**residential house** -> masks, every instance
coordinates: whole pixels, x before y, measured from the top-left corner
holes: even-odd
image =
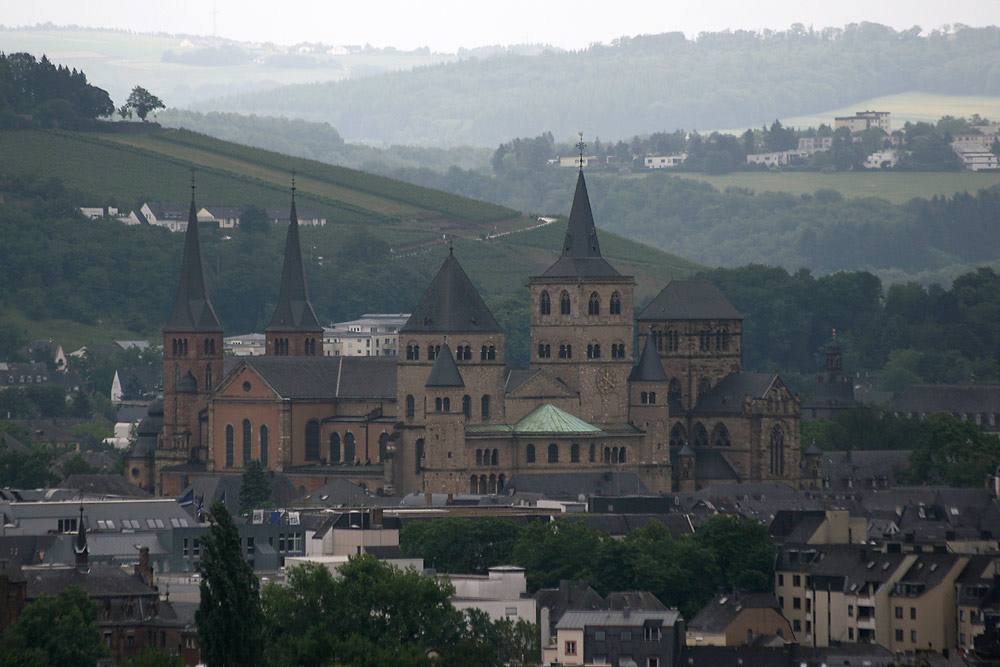
[[[488,614],[492,621],[507,619],[513,622],[524,620],[532,624],[536,623],[536,599],[527,595],[525,572],[524,568],[508,565],[489,567],[487,575],[455,574],[441,575],[442,579],[447,579],[455,589],[450,601],[458,610],[478,609]]]
[[[615,665],[635,667],[670,667],[681,664],[681,652],[684,645],[685,627],[683,618],[677,610],[645,611],[626,608],[622,610],[566,611],[556,625],[557,639],[554,652],[546,649],[544,664],[575,665]]]
[[[788,620],[783,615],[774,593],[752,593],[736,590],[731,593],[720,595],[706,604],[686,626],[686,646],[737,646],[753,641],[755,637],[774,636],[791,641],[793,634]]]
[[[140,208],[140,212],[146,223],[152,226],[166,227],[170,232],[183,232],[187,229],[189,213],[185,205],[173,202],[144,202]]]
[[[259,356],[265,354],[266,348],[266,336],[262,333],[250,333],[241,335],[225,337],[223,340],[224,351],[228,354],[239,357],[248,356]]]
[[[220,205],[209,205],[201,208],[197,213],[197,218],[200,223],[216,223],[219,228],[228,229],[232,229],[239,225],[241,215],[243,207]]]
[[[331,328],[324,328],[323,337],[323,355],[328,356],[398,356],[399,331],[409,318],[409,314],[383,314],[371,313],[351,321],[336,323]]]
[[[304,208],[297,211],[297,223],[301,226],[324,226],[327,222],[327,218],[319,211],[312,209],[306,209]],[[268,208],[266,211],[269,219],[275,224],[289,225],[290,220],[288,209],[274,208]]]
[[[644,163],[646,168],[651,169],[672,168],[682,165],[688,156],[686,153],[681,153],[664,156],[648,156],[644,158]]]
[[[881,129],[887,134],[891,133],[891,125],[890,112],[868,111],[857,111],[854,116],[834,117],[834,130],[844,127],[849,128],[852,133],[860,132],[869,129]]]

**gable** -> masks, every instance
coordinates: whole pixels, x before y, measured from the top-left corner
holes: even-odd
[[[555,377],[543,371],[537,371],[505,395],[511,398],[572,398],[576,395],[562,382]]]
[[[214,395],[214,399],[271,400],[280,400],[280,396],[274,390],[254,368],[248,364],[242,363],[227,376]],[[249,384],[249,391],[245,388]]]

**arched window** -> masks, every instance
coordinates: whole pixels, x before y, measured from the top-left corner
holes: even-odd
[[[699,401],[704,394],[708,393],[711,389],[711,382],[709,378],[705,377],[701,377],[698,382],[697,391],[698,389],[698,397]]]
[[[468,361],[472,359],[471,346],[467,345],[460,348],[461,354],[462,359]]]
[[[571,314],[571,304],[570,297],[567,291],[564,290],[560,296],[560,314],[567,315]]]
[[[559,358],[564,359],[566,358],[566,346],[565,344],[561,344],[559,350]]]
[[[617,359],[625,359],[625,343],[612,343],[612,358]]]
[[[419,360],[420,358],[420,346],[418,345],[413,345],[413,359],[415,360]]]
[[[551,354],[551,347],[549,344],[539,343],[538,348],[538,358],[550,358]]]
[[[413,395],[407,395],[405,401],[405,414],[407,419],[413,419],[415,411],[415,400]]]
[[[713,431],[711,441],[714,446],[721,447],[729,447],[731,444],[728,430],[722,422],[720,422],[714,427]]]
[[[427,356],[428,360],[434,360],[440,353],[441,345],[429,345],[427,349]]]
[[[618,463],[626,463],[626,449],[623,445],[619,450],[618,455]]]
[[[580,461],[579,445],[576,443],[571,444],[570,458],[571,462],[575,463]]]
[[[785,457],[785,436],[784,431],[781,425],[777,424],[771,429],[769,445],[770,471],[772,475],[784,475]]]
[[[206,365],[205,372],[205,383],[206,391],[211,391],[212,389],[213,377],[212,368],[210,364]]]
[[[435,411],[437,412],[441,412],[442,410],[443,402],[441,397],[437,397],[433,400],[435,400]]]
[[[226,467],[233,467],[234,463],[234,429],[232,425],[227,425],[225,432],[225,463]]]
[[[551,306],[550,299],[549,295],[547,291],[542,291],[540,295],[539,304],[539,310],[541,315],[549,315],[551,311]]]
[[[505,475],[502,473],[497,476],[497,493],[502,493],[504,489],[505,485]]]
[[[559,459],[559,449],[557,444],[551,443],[548,447],[548,455],[547,459],[549,463],[557,463]]]
[[[443,400],[443,411],[446,412],[450,412],[450,398],[446,396]]]
[[[490,461],[490,465],[495,466],[499,465],[499,456],[498,449],[493,449]]]
[[[482,449],[477,449],[476,452],[476,466],[479,467],[483,465],[483,462]]]
[[[355,437],[351,431],[349,431],[344,434],[343,442],[344,446],[344,463],[351,464],[355,463],[357,457],[356,452]]]
[[[378,443],[378,462],[383,463],[387,460],[387,453],[388,441],[389,437],[387,433],[384,432],[380,434]]]
[[[482,396],[481,403],[481,418],[485,421],[490,419],[490,397],[488,394]]]
[[[649,392],[648,399],[649,397],[649,404],[655,404],[656,402],[656,392]]]
[[[315,460],[320,458],[319,445],[319,422],[316,420],[311,420],[306,424],[305,431],[305,458],[308,460]]]
[[[413,344],[408,344],[406,347],[406,359],[409,360],[413,360],[414,358],[413,354],[414,348]]]
[[[679,351],[679,332],[675,330],[667,331],[666,338],[667,336],[667,348],[669,352],[675,352]]]
[[[478,492],[478,475],[472,475],[470,479],[470,487],[469,493],[472,495],[476,495]]]
[[[644,405],[648,403],[648,393],[644,391],[640,394],[641,404],[645,404]]]
[[[417,440],[414,448],[415,468],[416,473],[418,473],[422,470],[422,466],[424,454],[424,439],[422,438]]]
[[[600,314],[600,301],[599,296],[596,292],[592,292],[589,298],[588,305],[588,315],[595,316]]]
[[[489,477],[488,487],[487,489],[490,494],[496,494],[496,476],[492,474]]]
[[[709,439],[707,431],[704,425],[700,422],[695,424],[692,433],[693,446],[698,447],[707,446],[709,443]]]
[[[588,344],[587,347],[586,356],[589,360],[593,358],[593,344]]]
[[[682,390],[680,381],[676,378],[671,378],[668,388],[668,402],[681,403],[682,401]]]
[[[526,455],[526,463],[535,463],[536,459],[535,446],[532,444],[528,444],[525,451]]]
[[[594,358],[597,359],[601,358],[601,346],[599,343],[595,343],[597,344],[594,344]]]
[[[591,443],[589,447],[589,462],[596,462],[596,449],[595,444]]]
[[[496,349],[494,345],[490,345],[488,348],[488,360],[495,360],[496,358]]]
[[[479,495],[487,495],[487,483],[488,479],[486,475],[481,475],[479,479]]]
[[[612,463],[612,451],[610,447],[605,447],[603,451],[603,463]]]
[[[329,441],[329,459],[330,463],[337,463],[341,462],[341,439],[339,433],[334,432],[330,434]]]
[[[481,357],[480,355],[481,360],[487,360],[488,358],[488,348],[485,344],[481,348]]]
[[[471,397],[468,395],[464,395],[462,401],[462,410],[463,414],[467,419],[471,418]]]
[[[711,351],[711,344],[712,336],[711,331],[705,330],[700,332],[699,333],[699,349],[702,351]]]
[[[612,295],[610,301],[609,310],[610,314],[617,315],[621,314],[621,300],[620,295],[616,290]]]
[[[252,437],[252,429],[251,422],[245,418],[242,423],[242,463],[244,468],[250,460],[252,455],[251,449]]]
[[[267,425],[262,425],[260,428],[260,459],[262,466],[266,468],[268,466],[269,458],[269,431]]]
[[[682,447],[686,440],[686,431],[680,423],[676,423],[671,430],[669,444],[671,448],[677,448]]]

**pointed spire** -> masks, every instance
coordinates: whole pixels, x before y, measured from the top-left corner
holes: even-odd
[[[171,314],[164,331],[191,332],[221,332],[222,328],[207,295],[205,284],[195,200],[195,190],[194,175],[192,169],[191,192],[191,200],[177,296]]]
[[[602,257],[584,175],[581,170],[578,178],[561,256],[543,275],[547,277],[558,276],[578,276],[593,277],[620,276],[619,272],[609,265]]]
[[[442,345],[425,385],[427,387],[464,387],[464,383],[449,346],[446,340]]]
[[[401,330],[403,332],[438,333],[483,332],[499,332],[503,331],[454,255],[451,251]]]
[[[309,298],[304,272],[295,199],[295,185],[293,172],[291,192],[291,203],[289,227],[287,234],[282,275],[278,299],[273,316],[265,331],[285,332],[296,331],[318,332],[322,329]]]
[[[629,377],[629,381],[650,382],[667,382],[667,378],[665,373],[659,356],[653,344],[652,335],[647,335],[641,356],[637,363],[633,368]]]
[[[89,551],[87,543],[85,526],[84,525],[84,507],[81,503],[79,510],[80,514],[77,535],[74,546],[76,566],[78,571],[85,573],[89,571]]]

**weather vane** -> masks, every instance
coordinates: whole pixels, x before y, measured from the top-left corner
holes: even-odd
[[[584,152],[586,145],[583,140],[583,131],[578,132],[580,140],[576,146],[578,148],[580,156],[579,167],[580,172],[582,172],[584,163]]]

